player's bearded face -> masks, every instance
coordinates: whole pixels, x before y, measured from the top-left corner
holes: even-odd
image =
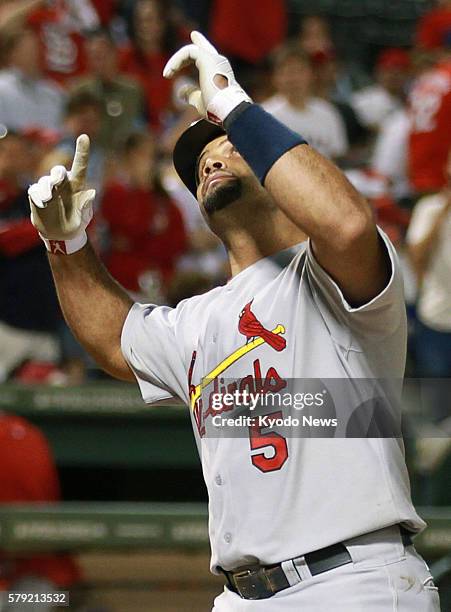
[[[219,137],[207,145],[199,158],[197,167],[198,187],[197,195],[200,203],[205,212],[209,216],[227,207],[242,198],[244,190],[245,179],[242,175],[245,168],[244,162],[236,150],[226,137]]]

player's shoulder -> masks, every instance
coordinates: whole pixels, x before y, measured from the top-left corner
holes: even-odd
[[[204,316],[208,310],[208,308],[216,302],[224,293],[226,286],[224,285],[219,285],[202,294],[189,297],[182,300],[174,307],[173,311],[179,316],[190,316],[195,315]]]
[[[198,335],[201,323],[207,320],[212,312],[218,307],[216,300],[221,293],[223,287],[217,287],[205,293],[181,300],[177,305],[173,306],[162,304],[158,305],[153,303],[135,302],[130,310],[124,329],[129,338],[134,326],[140,329],[147,329],[153,333],[157,330],[167,332],[171,329],[183,345],[183,338]]]

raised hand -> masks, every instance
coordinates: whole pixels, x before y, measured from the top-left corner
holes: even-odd
[[[31,213],[31,221],[45,243],[47,248],[50,252],[69,254],[79,250],[87,242],[86,229],[93,216],[92,205],[96,194],[94,189],[85,189],[86,176],[89,158],[90,141],[88,136],[84,134],[78,137],[72,166],[70,172],[63,166],[54,166],[48,175],[42,177],[28,189]]]
[[[189,103],[196,108],[200,115],[213,123],[221,125],[228,115],[243,101],[251,102],[252,100],[237,82],[231,66],[227,58],[219,54],[213,45],[199,32],[193,31],[191,35],[192,44],[184,46],[173,55],[167,63],[163,72],[164,77],[171,78],[179,71],[187,65],[194,63],[199,71],[199,87],[190,87],[184,92]]]

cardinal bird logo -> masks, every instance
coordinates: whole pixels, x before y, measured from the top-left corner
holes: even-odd
[[[232,353],[228,355],[207,374],[203,376],[201,382],[196,385],[192,384],[192,380],[197,351],[193,352],[192,359],[188,374],[189,392],[191,409],[194,411],[201,409],[198,400],[201,398],[203,390],[215,381],[236,362],[267,342],[273,349],[279,352],[286,348],[286,340],[280,335],[286,332],[285,326],[280,323],[271,331],[263,327],[251,310],[252,300],[243,308],[239,316],[239,330],[246,338],[246,343],[235,349]],[[271,367],[269,371],[274,370]],[[258,359],[254,364],[258,363]]]
[[[253,301],[252,299],[242,310],[239,316],[239,324],[238,326],[240,333],[247,337],[246,344],[257,337],[261,338],[275,350],[279,352],[286,348],[286,340],[281,336],[265,328],[260,322],[251,310],[251,306]]]

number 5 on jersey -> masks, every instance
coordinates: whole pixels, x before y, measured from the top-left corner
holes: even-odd
[[[288,448],[286,439],[281,435],[272,431],[262,433],[263,427],[258,424],[255,424],[249,427],[250,448],[252,452],[251,457],[252,464],[258,469],[265,473],[280,470],[288,459]],[[283,417],[282,412],[278,411],[266,416],[276,419]]]

